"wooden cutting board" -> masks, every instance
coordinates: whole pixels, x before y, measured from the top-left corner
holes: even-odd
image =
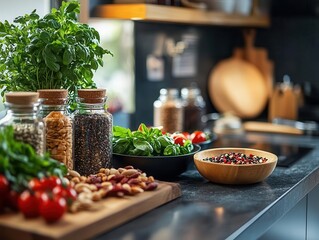
[[[274,65],[272,61],[268,59],[268,51],[264,48],[258,47],[257,49],[254,45],[254,43],[256,35],[256,30],[252,29],[248,29],[250,30],[244,30],[244,40],[245,44],[244,48],[238,48],[234,49],[234,56],[247,61],[253,64],[254,65],[260,70],[264,77],[264,81],[265,81],[267,87],[268,97],[270,98],[271,95],[273,90],[273,77]]]
[[[181,192],[180,185],[176,183],[160,182],[158,188],[154,191],[144,192],[134,196],[128,196],[121,198],[108,198],[95,204],[99,204],[97,211],[84,211],[72,214],[68,213],[57,223],[50,225],[46,224],[41,218],[29,220],[24,219],[21,213],[9,213],[0,215],[0,239],[4,239],[15,240],[19,239],[28,240],[59,239],[63,240],[76,239],[88,239],[107,231],[157,207],[181,196]]]
[[[234,57],[223,60],[216,65],[209,76],[208,85],[208,89],[209,95],[214,105],[219,112],[224,113],[228,112],[241,118],[253,118],[259,115],[265,107],[267,102],[267,91],[265,82],[263,76],[257,67],[247,61]]]
[[[275,124],[267,122],[262,122],[248,121],[244,123],[243,124],[243,129],[246,131],[258,132],[269,133],[288,134],[299,135],[303,134],[303,131],[299,129],[289,126],[277,124]]]

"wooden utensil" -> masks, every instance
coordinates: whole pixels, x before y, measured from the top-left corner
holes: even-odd
[[[274,90],[269,104],[268,120],[271,122],[274,118],[281,118],[285,119],[296,120],[298,116],[298,99],[294,90],[292,86],[288,84],[282,83],[283,84],[278,84]]]
[[[267,90],[264,78],[260,71],[252,64],[239,58],[233,57],[222,61],[215,66],[210,75],[208,84],[210,97],[217,110],[222,113],[230,112],[235,115],[241,118],[252,118],[258,116],[264,108],[267,102]]]
[[[266,82],[268,94],[268,97],[270,97],[272,93],[273,87],[273,77],[274,65],[272,61],[268,59],[268,51],[264,48],[256,48],[254,45],[256,35],[256,31],[254,29],[250,29],[248,30],[244,30],[243,34],[244,38],[245,46],[244,48],[235,48],[234,51],[234,55],[235,57],[243,59],[251,63],[257,67],[260,70],[264,77],[264,81]]]
[[[243,124],[243,129],[246,131],[258,132],[271,133],[290,134],[300,135],[303,134],[303,131],[301,130],[290,126],[278,124],[275,124],[267,122],[262,122],[248,121],[244,123]]]

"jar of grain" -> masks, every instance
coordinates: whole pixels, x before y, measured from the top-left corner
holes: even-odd
[[[105,103],[106,103],[106,89],[82,89],[78,91],[78,96],[77,100],[78,106],[73,115],[74,133],[74,152],[73,156],[74,162],[74,169],[82,175],[89,175],[98,172],[100,168],[111,168],[112,148],[112,132],[113,118],[111,114],[107,111]]]
[[[202,117],[206,112],[206,105],[199,88],[195,86],[193,86],[189,88],[182,88],[181,93],[184,110],[184,122],[183,131],[190,132],[203,129],[203,123],[201,119]]]
[[[172,133],[183,130],[183,115],[184,111],[182,103],[179,97],[179,93],[178,89],[172,88],[170,89],[161,89],[159,98],[153,103],[154,109],[154,126],[158,127],[160,126],[164,127],[161,129],[165,132]]]
[[[36,92],[11,92],[5,94],[5,102],[4,104],[7,111],[5,117],[0,120],[0,126],[6,126],[11,125],[14,130],[14,138],[19,141],[29,144],[34,148],[37,154],[42,155],[45,153],[45,137],[44,124],[42,120],[39,116],[40,102],[38,98],[39,94]]]
[[[42,106],[40,112],[40,116],[42,117],[45,124],[46,140],[46,149],[50,154],[51,157],[65,164],[68,169],[73,169],[73,160],[72,151],[73,147],[72,142],[73,142],[72,125],[72,120],[69,114],[67,109],[68,91],[64,89],[42,89],[38,91],[39,97],[42,101]]]

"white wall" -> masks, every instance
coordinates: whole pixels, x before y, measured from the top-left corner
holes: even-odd
[[[50,11],[50,0],[0,0],[0,21],[8,20],[9,22],[13,21],[15,17],[30,13],[35,9],[40,16],[43,16]]]
[[[13,21],[16,17],[25,15],[26,14],[30,14],[35,8],[38,15],[43,16],[48,13],[49,13],[50,9],[50,0],[0,0],[0,21],[2,22],[6,20],[10,21],[8,22],[13,22]],[[0,95],[0,111],[4,110],[3,109],[2,98]],[[1,117],[2,116],[0,112],[0,119]]]

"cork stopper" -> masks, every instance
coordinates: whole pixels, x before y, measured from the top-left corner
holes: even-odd
[[[39,97],[39,98],[43,99],[43,104],[50,105],[58,105],[65,104],[68,96],[68,90],[64,89],[40,89],[39,91],[38,89]]]
[[[6,93],[5,96],[6,102],[9,103],[19,105],[29,105],[33,104],[37,102],[39,97],[39,93],[35,92],[9,92],[11,93]]]
[[[79,89],[78,92],[78,96],[81,100],[81,102],[86,103],[102,103],[105,101],[106,93],[106,89]]]

